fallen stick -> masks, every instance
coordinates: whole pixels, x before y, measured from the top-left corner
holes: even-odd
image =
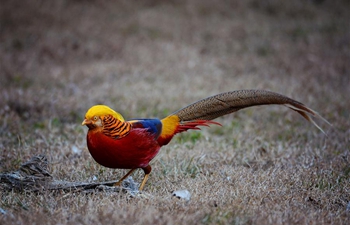
[[[40,191],[49,190],[60,190],[68,192],[73,191],[89,192],[98,191],[130,191],[134,192],[138,190],[138,184],[131,179],[125,180],[121,186],[114,186],[117,180],[102,182],[71,182],[58,180],[54,179],[48,171],[48,161],[46,155],[37,155],[39,156],[34,156],[27,162],[21,165],[20,169],[16,171],[12,172],[4,173],[0,173],[0,185],[3,189],[8,190],[24,190],[36,192]]]

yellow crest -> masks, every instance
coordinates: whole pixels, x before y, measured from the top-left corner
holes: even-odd
[[[86,119],[89,119],[95,116],[99,116],[98,117],[102,116],[111,115],[117,119],[123,122],[125,121],[122,115],[119,113],[115,111],[109,107],[105,105],[94,105],[96,106],[92,106],[87,112],[85,116]]]

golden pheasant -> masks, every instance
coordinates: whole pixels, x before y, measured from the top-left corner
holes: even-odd
[[[297,112],[323,132],[323,130],[314,122],[310,116],[318,117],[326,121],[318,113],[299,102],[280,94],[263,90],[240,90],[223,93],[210,97],[201,100],[183,108],[162,119],[136,119],[125,121],[121,114],[104,105],[95,105],[88,110],[81,125],[86,125],[89,129],[87,136],[87,144],[89,151],[96,162],[106,167],[124,169],[130,169],[130,171],[115,184],[118,185],[133,172],[139,168],[143,169],[145,175],[138,190],[142,190],[146,182],[151,171],[150,161],[157,155],[161,147],[169,143],[175,134],[183,132],[191,129],[199,129],[199,126],[208,126],[211,124],[220,124],[211,120],[216,118],[239,110],[248,107],[260,105],[277,104],[286,106]]]

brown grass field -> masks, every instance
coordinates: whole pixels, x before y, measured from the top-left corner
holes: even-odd
[[[88,129],[80,125],[88,108],[96,104],[107,104],[127,118],[162,117],[197,100],[222,92],[240,89],[266,89],[292,97],[317,111],[334,126],[318,121],[320,126],[327,132],[327,136],[292,110],[279,106],[252,107],[218,119],[222,125],[181,134],[164,147],[152,163],[153,170],[142,194],[132,197],[129,193],[97,191],[93,193],[43,191],[38,193],[1,189],[0,212],[0,224],[350,224],[350,6],[349,0],[330,1],[312,0],[281,1],[277,0],[220,1],[198,0],[161,1],[157,0],[141,1],[76,0],[72,1],[3,0],[0,9],[0,172],[14,171],[34,155],[45,154],[50,161],[49,170],[56,179],[68,181],[106,181],[119,179],[127,171],[104,168],[94,161],[87,150],[85,137]],[[192,193],[190,202],[172,196],[172,191],[185,189]],[[138,171],[132,177],[139,183],[144,173]]]

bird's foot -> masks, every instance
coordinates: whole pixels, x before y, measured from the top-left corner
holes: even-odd
[[[113,185],[115,188],[117,186],[122,187],[122,181],[119,181],[114,184]]]

